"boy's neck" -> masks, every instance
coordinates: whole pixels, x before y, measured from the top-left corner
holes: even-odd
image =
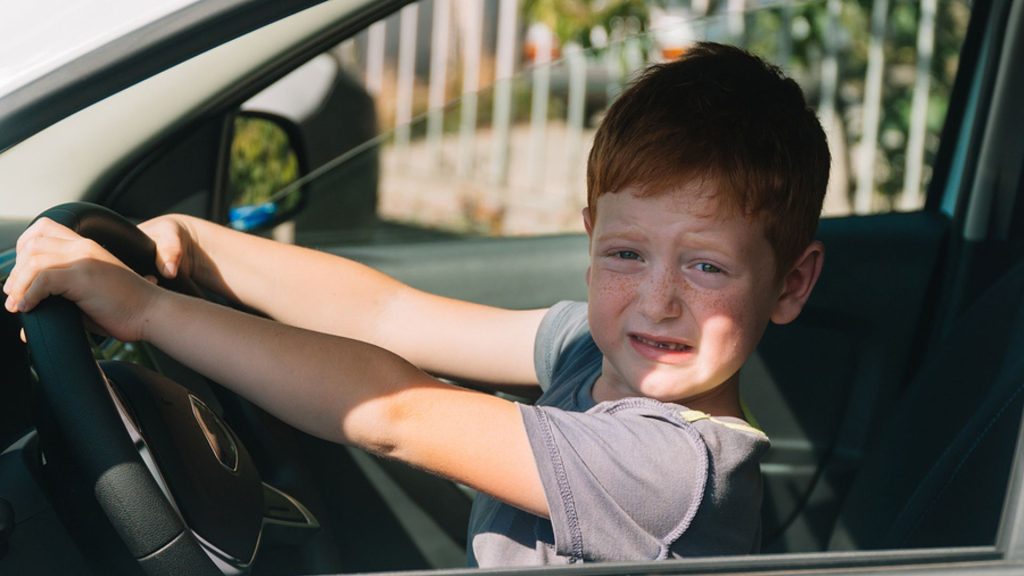
[[[738,372],[720,385],[698,396],[679,400],[672,403],[687,407],[688,409],[701,411],[713,416],[730,416],[744,419],[743,412],[740,404],[738,389],[739,374]],[[622,396],[610,392],[605,383],[600,377],[590,392],[595,402],[599,402],[621,398]]]
[[[704,412],[713,416],[729,416],[744,419],[743,413],[739,399],[738,372],[722,384],[707,392],[695,398],[681,400],[675,403],[683,405],[690,409]]]

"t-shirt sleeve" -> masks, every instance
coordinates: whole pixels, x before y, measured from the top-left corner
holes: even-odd
[[[540,386],[545,391],[550,387],[557,361],[565,349],[578,338],[589,332],[586,302],[561,301],[550,308],[542,320],[536,336],[534,351],[535,368]]]
[[[602,404],[585,413],[570,412],[546,406],[520,406],[525,426],[538,467],[549,508],[557,553],[578,561],[653,560],[667,558],[670,547],[690,525],[701,503],[708,477],[708,452],[698,432],[672,409],[650,399],[631,398]]]

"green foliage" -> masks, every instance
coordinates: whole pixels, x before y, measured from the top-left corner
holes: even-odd
[[[228,188],[232,206],[257,205],[271,200],[275,193],[299,178],[298,158],[285,131],[278,125],[265,119],[243,116],[235,118],[235,130],[231,148]]]
[[[916,78],[918,29],[921,7],[919,2],[907,0],[894,0],[890,2],[884,41],[885,55],[879,143],[875,183],[878,192],[891,201],[902,192],[904,173],[907,160],[907,142],[910,131],[914,85]],[[939,0],[936,15],[936,31],[931,67],[929,94],[929,108],[924,166],[932,166],[937,150],[938,139],[950,97],[970,10],[963,2]],[[843,12],[844,26],[854,37],[856,50],[844,51],[840,64],[854,68],[840,75],[846,79],[846,98],[840,98],[840,110],[848,111],[858,106],[863,96],[863,75],[866,69],[872,1],[862,0],[855,3],[845,3]],[[862,27],[851,26],[849,20],[865,23]]]
[[[876,0],[842,2],[838,34],[829,39],[829,15],[825,1],[789,4],[791,50],[787,62],[777,62],[799,80],[812,106],[817,105],[820,94],[820,70],[827,44],[833,41],[838,53],[839,79],[836,110],[844,125],[847,152],[852,153],[860,141],[869,45],[871,38],[871,14]],[[891,203],[902,191],[918,53],[917,46],[921,6],[919,2],[908,0],[889,0],[883,44],[885,57],[878,150],[875,171],[875,187]],[[934,49],[932,54],[924,166],[932,165],[954,80],[969,16],[969,6],[961,0],[939,0],[936,15]],[[749,33],[745,43],[749,49],[772,60],[779,52],[779,39],[784,31],[785,21],[781,17],[785,8],[781,5],[767,10],[752,11],[748,17],[748,30],[756,31],[756,36]],[[804,28],[807,34],[795,33]]]
[[[522,9],[529,21],[544,23],[552,30],[562,45],[572,40],[584,47],[590,47],[590,30],[596,27],[602,27],[606,30],[610,30],[612,21],[617,18],[626,19],[632,18],[639,22],[648,22],[648,9],[651,4],[657,5],[661,3],[642,0],[524,0]]]

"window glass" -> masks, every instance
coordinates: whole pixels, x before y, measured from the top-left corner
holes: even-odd
[[[678,56],[688,42],[705,39],[741,45],[777,64],[799,81],[827,130],[834,160],[825,216],[918,209],[922,206],[969,16],[969,6],[964,1],[762,3],[746,1],[652,2],[617,0],[578,12],[558,2],[499,0],[425,0],[409,5],[319,57],[246,105],[247,109],[266,109],[268,100],[285,101],[305,133],[314,199],[297,218],[295,239],[303,244],[437,234],[528,235],[580,231],[579,212],[585,201],[585,162],[602,112],[637,72],[650,63]]]
[[[924,203],[971,9],[961,0],[766,3],[750,1],[658,2],[607,0],[600,10],[573,12],[558,2],[539,0],[425,0],[408,6],[322,54],[244,105],[244,110],[273,115],[292,123],[306,176],[270,196],[275,200],[299,191],[297,216],[275,230],[275,237],[320,247],[348,244],[404,242],[466,236],[530,236],[581,232],[580,212],[585,202],[586,158],[602,114],[637,73],[650,64],[678,57],[691,42],[705,39],[744,46],[795,77],[827,131],[834,162],[823,214],[827,217],[918,210]],[[914,337],[919,322],[906,307],[883,317],[885,333],[897,333],[892,317],[903,315],[908,337],[894,340],[892,356],[885,356],[865,333],[867,321],[833,293],[802,335],[827,345],[811,384],[830,383],[826,406],[813,395],[757,397],[753,414],[775,411],[776,419],[761,418],[778,443],[763,467],[770,521],[765,523],[765,552],[830,550],[830,535],[858,527],[833,524],[869,425],[852,427],[857,452],[832,441],[835,419],[826,408],[846,408],[846,388],[836,392],[835,367],[849,367],[848,389],[869,378],[863,364],[907,360],[903,346]],[[526,287],[535,261],[516,269],[490,255],[473,261],[450,245],[417,246],[424,251],[354,249],[349,253],[428,291],[513,307],[545,306],[555,300]],[[886,302],[895,290],[924,309],[929,305],[909,280],[931,277],[932,259],[907,272],[906,259],[893,258],[903,276],[898,283],[884,283]],[[832,247],[860,255],[878,245],[874,218]],[[859,298],[870,303],[862,281],[857,257],[829,270],[843,280],[858,279]],[[746,381],[771,381],[774,365],[757,358],[744,371]],[[932,249],[927,240],[902,243],[912,257]],[[896,395],[908,369],[891,369],[893,385],[884,390]],[[870,269],[885,277],[898,268],[883,257],[874,259],[883,265]],[[890,233],[889,239],[922,238],[919,228]],[[795,413],[819,415],[826,435]],[[513,292],[537,299],[526,303],[502,301]],[[469,281],[459,275],[471,268],[487,281]],[[540,270],[538,285],[554,283],[550,270]],[[486,242],[493,246],[530,246],[518,241]],[[792,347],[780,346],[778,357],[792,360]],[[499,268],[516,276],[507,282],[497,281]],[[875,387],[855,398],[875,402]],[[800,391],[786,371],[787,392]],[[526,252],[506,249],[505,259]],[[584,272],[571,271],[576,286]],[[852,419],[868,421],[866,412]]]

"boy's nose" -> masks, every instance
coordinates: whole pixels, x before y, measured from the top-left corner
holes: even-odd
[[[639,307],[642,314],[653,322],[659,322],[680,317],[683,313],[684,307],[681,291],[683,281],[678,272],[673,270],[663,270],[652,273],[643,284],[640,296]]]

